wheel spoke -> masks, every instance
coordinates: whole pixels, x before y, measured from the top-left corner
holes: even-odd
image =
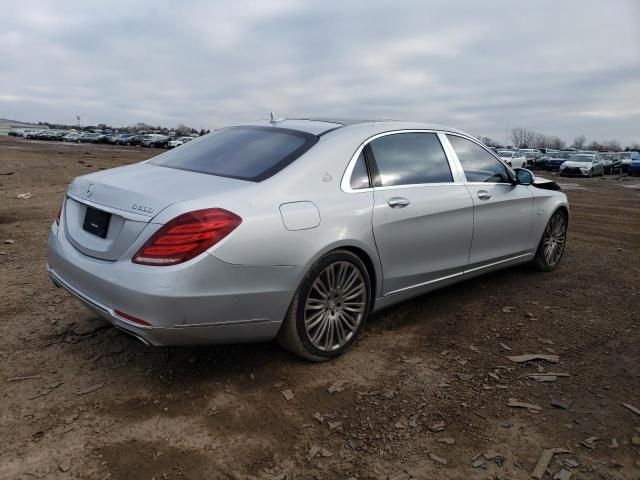
[[[317,313],[306,319],[305,318],[305,323],[307,330],[311,330],[316,327],[319,323],[323,321],[325,314],[324,312],[317,312]]]
[[[334,323],[333,319],[329,318],[328,321],[328,330],[325,337],[325,350],[327,351],[332,350],[333,343],[334,329]]]
[[[357,322],[354,318],[349,316],[346,312],[342,312],[338,315],[346,325],[348,329],[352,332],[356,330],[357,326]]]
[[[316,331],[311,340],[314,344],[319,344],[327,328],[329,322],[328,321],[328,317],[324,316],[322,318],[322,322],[320,326]]]
[[[322,309],[326,306],[324,301],[319,299],[309,298],[306,303],[305,308],[307,310],[317,310]]]
[[[335,283],[335,264],[331,264],[327,269],[326,272],[328,281],[328,285],[331,290],[335,289],[336,284]]]
[[[335,323],[337,339],[337,344],[340,345],[344,344],[345,341],[347,336],[347,332],[345,330],[340,314],[338,314],[335,319]]]
[[[316,280],[313,285],[313,289],[317,291],[321,296],[324,300],[325,299],[329,296],[329,290],[326,286],[322,280],[321,276],[319,276]]]

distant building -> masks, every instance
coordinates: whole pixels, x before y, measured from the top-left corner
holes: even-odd
[[[36,129],[41,130],[48,129],[48,125],[43,125],[27,123],[13,120],[4,119],[0,119],[0,135],[7,135],[10,130],[19,129]]]

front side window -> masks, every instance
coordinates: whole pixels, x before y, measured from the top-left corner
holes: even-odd
[[[483,148],[471,141],[465,138],[453,135],[446,135],[453,148],[463,168],[467,181],[472,182],[503,183],[510,183],[511,181],[506,167],[492,155]]]
[[[149,163],[161,166],[238,179],[254,181],[261,181],[273,175],[297,159],[318,141],[317,136],[301,131],[272,127],[229,127],[186,143],[178,149],[172,150],[153,159]]]
[[[452,174],[444,151],[436,134],[432,133],[403,133],[383,136],[371,141],[370,146],[378,170],[381,186],[387,186],[453,182]]]
[[[351,177],[350,181],[350,185],[351,189],[362,189],[370,187],[370,182],[366,163],[364,155],[364,152],[361,152],[355,164]]]

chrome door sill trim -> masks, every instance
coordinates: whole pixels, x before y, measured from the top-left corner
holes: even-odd
[[[505,259],[485,265],[466,270],[462,273],[470,273],[497,265],[510,261],[534,255],[533,253],[527,253]]]
[[[460,276],[466,273],[463,271],[439,278],[414,285],[395,290],[384,295],[384,297],[392,295],[399,293],[416,288],[439,282],[440,281]]]
[[[485,265],[449,275],[407,287],[402,288],[388,293],[383,296],[383,298],[389,296],[420,287],[435,283],[452,278],[460,276],[480,270],[484,269],[514,260],[535,255],[532,253],[527,253],[505,259]]]

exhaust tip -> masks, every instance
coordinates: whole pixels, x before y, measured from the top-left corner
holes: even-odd
[[[118,327],[116,327],[117,329],[131,337],[139,342],[145,346],[149,347],[153,345],[147,340],[137,334],[134,333],[122,328]]]

